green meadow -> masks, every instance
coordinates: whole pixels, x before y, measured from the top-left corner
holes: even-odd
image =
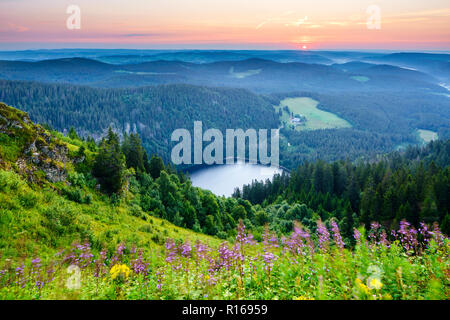
[[[431,141],[439,139],[438,138],[438,134],[435,132],[430,130],[418,129],[417,132],[419,136],[419,138],[423,143],[427,143]]]
[[[307,120],[302,124],[296,126],[294,130],[309,130],[328,129],[347,128],[351,127],[351,124],[345,120],[330,112],[324,111],[317,108],[319,102],[313,99],[306,97],[299,97],[295,98],[288,98],[281,101],[280,105],[275,107],[277,111],[282,110],[281,120],[284,125],[293,126],[290,121],[290,114],[283,109],[286,105],[289,109],[294,115],[303,115]]]
[[[351,79],[361,82],[363,82],[363,83],[368,81],[371,79],[365,76],[352,76]]]

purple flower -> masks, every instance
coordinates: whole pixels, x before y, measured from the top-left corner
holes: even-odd
[[[323,251],[325,251],[328,246],[330,235],[325,225],[319,220],[317,223],[317,224],[318,244],[320,249]]]
[[[268,251],[265,251],[263,255],[262,254],[264,265],[265,270],[269,272],[272,270],[273,266],[273,261],[276,260],[276,256],[272,253]]]
[[[358,229],[354,228],[354,237],[358,245],[359,244],[361,243],[361,234]]]
[[[186,258],[188,258],[192,255],[191,254],[192,249],[190,244],[189,241],[186,241],[181,247],[181,255]]]
[[[333,235],[333,238],[336,245],[342,250],[344,247],[344,243],[342,237],[341,237],[338,225],[334,219],[331,223]]]

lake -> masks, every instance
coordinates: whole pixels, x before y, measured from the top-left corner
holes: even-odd
[[[274,174],[281,174],[283,170],[279,168],[241,162],[241,163],[226,165],[219,165],[201,168],[190,172],[191,180],[194,186],[212,191],[216,195],[221,196],[223,195],[228,197],[232,195],[236,187],[242,188],[243,185],[251,183],[254,180],[261,180],[272,179]]]

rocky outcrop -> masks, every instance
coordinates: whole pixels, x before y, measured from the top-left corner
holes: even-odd
[[[14,161],[9,161],[9,165],[16,168],[19,173],[26,177],[31,182],[37,182],[43,179],[52,182],[64,181],[67,176],[65,167],[70,160],[68,156],[69,152],[67,147],[63,142],[47,133],[45,129],[38,125],[33,124],[27,113],[21,111],[0,103],[0,134],[6,135],[19,147],[20,151]],[[8,161],[2,158],[2,153],[0,153],[0,166],[4,167],[8,166]]]

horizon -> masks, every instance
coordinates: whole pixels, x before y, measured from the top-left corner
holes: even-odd
[[[450,49],[422,49],[424,50],[416,49],[387,49],[383,48],[375,49],[341,48],[343,49],[335,48],[311,49],[260,49],[244,48],[240,49],[232,48],[229,49],[225,48],[200,48],[196,47],[188,48],[167,48],[163,47],[159,48],[150,48],[116,47],[107,48],[95,47],[90,48],[88,47],[58,47],[52,48],[38,47],[20,48],[2,49],[0,44],[0,52],[28,52],[49,51],[60,52],[64,51],[68,52],[73,51],[149,51],[172,52],[191,51],[218,52],[233,51],[239,52],[252,51],[262,51],[285,52],[303,52],[307,53],[320,52],[355,52],[365,53],[363,52],[372,53],[427,53],[446,54],[450,54]]]
[[[226,3],[214,3],[204,0],[198,0],[193,4],[177,0],[155,0],[150,3],[139,0],[129,0],[126,7],[119,1],[100,0],[92,3],[86,0],[71,1],[63,0],[56,3],[49,0],[24,1],[3,0],[0,4],[0,51],[11,51],[66,48],[116,49],[115,47],[142,50],[304,50],[369,51],[379,50],[400,51],[450,51],[450,6],[446,0],[431,0],[426,3],[417,0],[393,2],[387,0],[369,1],[344,0],[338,3],[331,0],[320,0],[313,4],[287,0],[279,0],[275,7],[272,1],[266,0],[259,1],[256,7],[252,1],[231,0]]]

